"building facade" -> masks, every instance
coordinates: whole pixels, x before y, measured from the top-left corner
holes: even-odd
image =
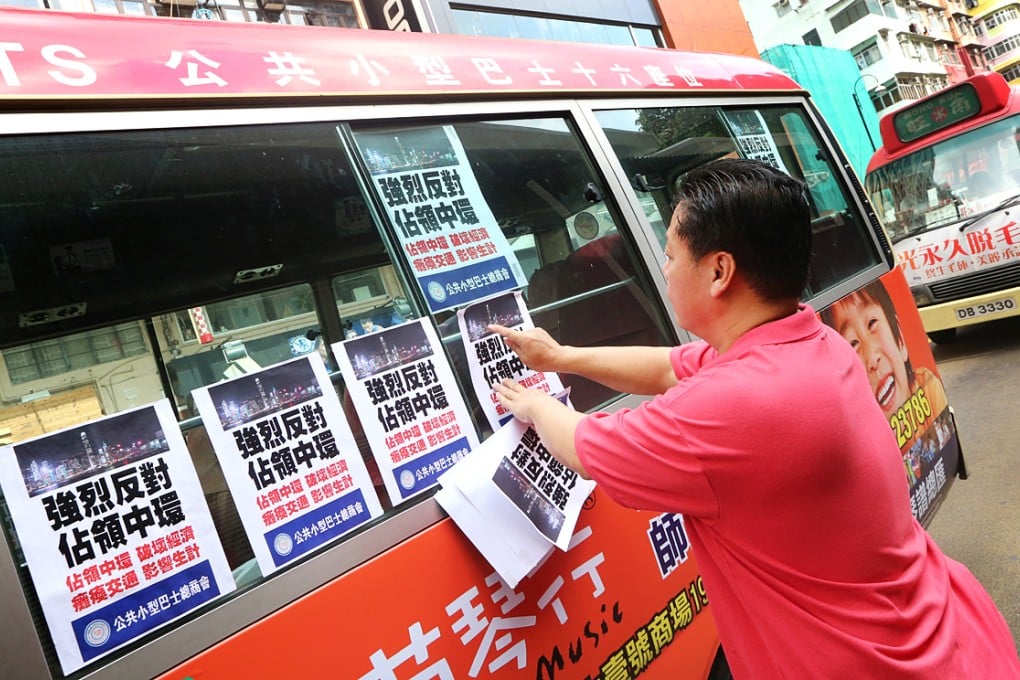
[[[862,75],[850,87],[860,97],[869,97],[879,112],[925,96],[988,67],[985,56],[987,46],[972,15],[978,0],[841,0],[835,3],[821,0],[740,0],[759,52],[783,44],[825,46],[848,51],[856,61]]]
[[[68,11],[183,18],[214,21],[257,22],[476,35],[669,48],[759,56],[737,0],[718,0],[707,5],[690,0],[675,1],[661,0],[472,0],[463,3],[446,0],[0,0],[0,5]]]
[[[1006,0],[972,0],[969,12],[982,48],[983,56],[990,68],[999,72],[1012,84],[1020,84],[1020,4]]]

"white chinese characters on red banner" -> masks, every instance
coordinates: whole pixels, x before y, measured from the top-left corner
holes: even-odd
[[[794,86],[779,70],[764,66],[761,73],[749,74],[725,55],[701,55],[664,50],[619,50],[575,44],[567,55],[558,44],[539,41],[496,41],[484,43],[469,37],[428,34],[401,34],[398,48],[374,31],[194,22],[161,22],[123,17],[115,21],[95,21],[86,32],[75,15],[10,8],[0,9],[0,84],[11,94],[73,96],[119,95],[130,96],[223,94],[322,94],[409,91],[492,91],[623,89],[677,89],[731,87],[736,76],[774,86]]]

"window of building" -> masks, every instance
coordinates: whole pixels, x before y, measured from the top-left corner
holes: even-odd
[[[806,46],[807,45],[822,46],[821,39],[817,29],[812,29],[803,35],[803,41]]]
[[[886,15],[886,11],[881,3],[877,0],[856,0],[839,12],[830,19],[834,32],[838,33],[861,19],[871,14],[882,16]]]
[[[1020,35],[1013,35],[991,46],[984,49],[983,54],[986,60],[993,60],[1003,56],[1017,49],[1020,45]]]
[[[892,18],[899,18],[896,7],[896,3],[891,0],[880,0],[879,6],[882,13],[886,16]]]
[[[996,11],[984,18],[983,22],[986,30],[990,30],[1009,21],[1020,18],[1020,11],[1014,4],[1005,8]]]
[[[36,342],[2,351],[12,384],[21,384],[34,380],[53,377],[75,370],[84,369],[130,357],[141,356],[147,352],[141,324],[136,323],[125,323],[108,328],[85,332],[51,340]]]
[[[453,9],[454,29],[458,34],[498,37],[523,38],[599,44],[658,47],[662,45],[657,36],[657,30],[640,26],[581,21],[559,18],[515,15],[506,13],[484,11]]]
[[[999,72],[1009,82],[1011,83],[1016,80],[1020,79],[1020,63],[1015,63]]]
[[[778,17],[782,17],[785,16],[791,12],[791,8],[789,0],[780,0],[772,5]]]
[[[649,28],[631,26],[630,29],[634,37],[635,42],[638,46],[645,47],[661,47],[657,37],[657,31]]]
[[[245,8],[240,6],[221,5],[220,10],[224,20],[232,22],[245,22],[257,20],[255,18],[250,18]]]
[[[873,39],[856,47],[851,51],[856,61],[859,68],[863,69],[881,60],[882,54],[877,44],[877,40]]]
[[[877,111],[881,111],[895,104],[903,99],[903,95],[900,91],[898,82],[892,86],[879,92],[872,91],[871,99]]]

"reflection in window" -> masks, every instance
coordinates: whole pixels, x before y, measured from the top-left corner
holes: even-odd
[[[584,43],[655,47],[659,46],[653,29],[641,27],[557,18],[528,16],[486,11],[453,9],[454,29],[458,34],[499,37],[553,40]]]
[[[346,339],[408,321],[418,316],[411,305],[393,266],[388,265],[334,277],[332,285]]]
[[[322,327],[315,312],[310,285],[304,284],[177,311],[153,319],[171,380],[171,385],[182,417],[196,415],[189,395],[193,389],[257,370],[318,349],[322,341],[316,334]]]
[[[12,384],[20,384],[34,380],[56,376],[73,371],[146,354],[147,350],[141,325],[136,323],[127,323],[108,328],[76,334],[62,338],[32,343],[2,351]]]
[[[279,320],[313,311],[313,302],[310,288],[299,287],[238,298],[234,300],[207,305],[207,319],[216,333],[225,333]]]

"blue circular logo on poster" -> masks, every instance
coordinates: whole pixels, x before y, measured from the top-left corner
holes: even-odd
[[[401,486],[406,490],[410,490],[414,488],[415,482],[415,478],[414,473],[409,470],[405,470],[401,472],[399,478]]]
[[[316,342],[304,336],[297,336],[289,338],[288,342],[291,356],[296,357],[302,356],[316,350]]]
[[[436,281],[432,281],[427,285],[427,290],[430,297],[437,302],[443,302],[446,298],[446,291],[442,284]]]
[[[109,625],[105,620],[97,619],[87,624],[83,632],[84,641],[90,646],[97,648],[103,646],[110,638],[111,629]]]
[[[275,536],[273,542],[273,546],[276,552],[281,556],[285,556],[289,555],[293,548],[293,543],[291,537],[286,533],[280,533]]]

